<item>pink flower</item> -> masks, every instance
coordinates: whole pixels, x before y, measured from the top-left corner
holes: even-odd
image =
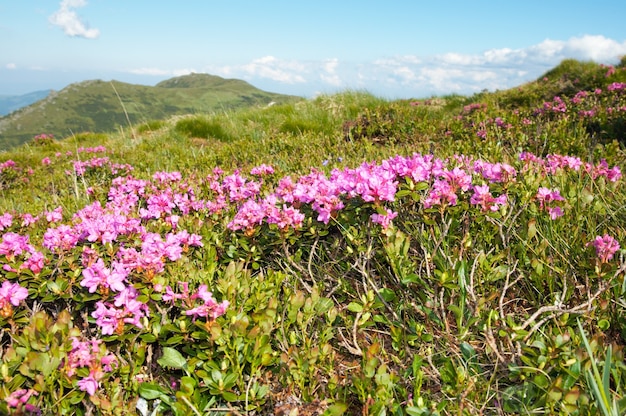
[[[387,208],[386,210],[386,214],[381,214],[375,213],[370,216],[370,218],[373,223],[377,223],[382,226],[383,230],[387,230],[391,224],[391,222],[396,216],[397,218],[398,213],[391,210]]]
[[[49,211],[45,213],[46,220],[50,223],[54,222],[58,222],[62,220],[62,207],[58,207],[53,210],[54,211]]]
[[[150,314],[147,305],[137,300],[138,294],[137,290],[131,286],[124,289],[115,297],[114,304],[107,303],[100,301],[96,303],[96,310],[90,315],[96,319],[96,323],[101,329],[103,335],[111,335],[115,333],[121,333],[124,329],[124,324],[128,323],[140,328],[144,328],[141,319]]]
[[[614,255],[620,248],[620,246],[616,239],[606,233],[604,236],[598,236],[591,242],[586,245],[592,245],[595,247],[598,258],[601,263],[607,263],[612,259]]]
[[[20,286],[19,283],[12,283],[7,280],[5,280],[0,287],[0,317],[6,318],[11,316],[13,312],[13,307],[17,307],[24,300],[28,297],[28,293],[27,289]]]
[[[260,176],[269,175],[274,173],[274,171],[273,167],[265,164],[262,164],[251,169],[250,173],[256,176]]]
[[[507,201],[507,196],[504,194],[494,198],[491,193],[488,185],[479,185],[474,187],[474,193],[470,199],[470,203],[476,205],[480,205],[483,212],[488,211],[498,211],[500,206],[506,205]]]
[[[184,313],[189,316],[200,317],[205,317],[213,320],[225,313],[230,303],[226,300],[218,304],[213,297],[211,292],[207,290],[207,285],[201,285],[198,289],[196,293],[191,296],[189,300],[199,299],[203,301],[203,304],[188,310]]]
[[[3,230],[7,228],[12,227],[11,226],[13,222],[13,217],[10,213],[6,213],[0,216],[0,230]]]
[[[540,204],[540,209],[543,209],[545,204],[555,201],[562,201],[566,200],[560,195],[559,189],[554,189],[552,190],[541,186],[538,190],[536,197]]]
[[[100,257],[95,263],[85,268],[82,272],[83,278],[79,285],[88,288],[90,293],[94,293],[101,286],[106,289],[110,289],[117,292],[123,291],[126,288],[125,283],[128,272],[121,263],[113,262],[112,268],[110,269],[105,266],[103,261]]]
[[[99,382],[104,376],[104,372],[109,372],[113,371],[113,367],[118,363],[116,356],[108,353],[101,340],[95,339],[87,340],[83,341],[76,337],[72,337],[72,349],[68,354],[63,366],[68,377],[72,377],[76,373],[78,369],[86,367],[90,369],[89,375],[79,380],[77,384],[80,390],[85,391],[90,395],[94,395],[99,386]]]
[[[443,205],[447,204],[453,206],[457,204],[458,197],[455,192],[453,188],[448,181],[444,180],[436,180],[433,185],[431,190],[429,194],[426,198],[423,203],[425,208],[430,208],[435,205]]]
[[[14,233],[10,232],[2,235],[2,242],[0,242],[0,253],[10,258],[21,255],[25,252],[29,252],[33,249],[28,242],[30,237],[21,235]]]
[[[563,212],[561,208],[562,207],[557,206],[556,207],[552,207],[548,208],[548,212],[551,219],[554,220],[559,217],[563,216]]]
[[[94,395],[99,386],[99,382],[97,381],[93,372],[90,372],[89,376],[82,379],[78,381],[78,386],[81,391],[86,391],[90,395]]]
[[[19,306],[20,303],[28,297],[28,290],[17,283],[12,283],[7,280],[6,279],[0,287],[0,302],[5,301],[10,303],[14,306]]]
[[[30,256],[20,267],[20,269],[27,269],[31,270],[35,275],[41,272],[44,266],[44,262],[45,258],[41,252],[37,251],[32,251]]]
[[[33,395],[39,395],[36,391],[32,389],[20,389],[11,393],[5,400],[7,403],[8,407],[13,408],[19,408],[23,405],[25,405],[29,398]]]
[[[28,227],[33,224],[37,222],[39,219],[38,215],[36,217],[31,214],[27,213],[26,213],[22,215],[22,224],[21,222],[22,227]]]
[[[49,228],[44,234],[42,245],[55,253],[59,253],[71,250],[78,243],[80,236],[76,230],[68,225],[63,224],[55,228]]]

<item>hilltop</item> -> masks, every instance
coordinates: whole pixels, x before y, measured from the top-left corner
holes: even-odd
[[[294,102],[301,98],[263,91],[242,80],[228,79],[206,74],[191,74],[170,79],[153,86],[136,85],[115,81],[93,80],[72,84],[62,90],[50,92],[47,97],[28,106],[20,109],[0,119],[0,150],[5,150],[23,143],[34,136],[43,132],[60,138],[83,132],[102,132],[113,131],[156,119],[164,119],[177,115],[204,113],[256,106],[265,106],[272,102],[277,103]]]

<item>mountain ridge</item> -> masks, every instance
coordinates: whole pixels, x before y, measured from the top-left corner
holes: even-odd
[[[0,118],[0,150],[6,150],[24,143],[41,133],[52,134],[58,139],[83,131],[98,132],[112,131],[155,119],[163,119],[176,115],[199,113],[207,113],[253,106],[265,106],[271,102],[284,103],[303,99],[299,97],[263,91],[242,80],[225,78],[208,74],[191,74],[169,79],[152,86],[125,83],[120,81],[87,80],[71,84],[59,91],[50,91],[46,97]]]

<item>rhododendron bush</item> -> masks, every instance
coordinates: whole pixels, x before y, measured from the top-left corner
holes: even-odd
[[[376,250],[382,241],[390,264],[395,286],[421,291],[420,285],[456,288],[455,268],[472,260],[473,271],[485,268],[460,251],[451,259],[440,255],[443,244],[446,253],[475,246],[484,262],[488,252],[506,249],[512,236],[495,238],[511,226],[510,217],[525,218],[515,233],[523,233],[529,223],[542,224],[544,233],[559,227],[562,222],[575,220],[576,195],[565,199],[558,186],[571,187],[568,178],[576,177],[581,184],[596,188],[599,196],[607,198],[622,184],[620,168],[588,163],[574,157],[550,155],[544,159],[524,152],[513,166],[459,155],[445,160],[429,155],[397,156],[378,163],[365,163],[355,168],[333,169],[328,176],[317,169],[295,179],[289,176],[275,180],[275,187],[267,178],[275,172],[268,166],[253,168],[249,177],[238,171],[228,174],[217,168],[204,179],[185,178],[178,172],[157,172],[150,181],[123,175],[112,180],[106,201],[95,201],[72,214],[58,209],[31,214],[5,213],[0,251],[6,279],[0,288],[2,325],[18,336],[25,336],[34,308],[45,310],[50,320],[64,308],[78,311],[68,324],[77,335],[60,341],[58,363],[47,371],[59,379],[54,395],[69,394],[77,400],[101,405],[110,399],[112,378],[118,377],[125,359],[136,359],[138,341],[157,355],[162,347],[178,346],[186,364],[165,363],[165,367],[188,368],[190,360],[198,367],[210,362],[221,344],[221,336],[230,324],[237,325],[242,301],[220,279],[210,278],[235,265],[263,270],[297,267],[272,256],[273,246],[283,246],[286,253],[297,249],[294,238],[317,242],[326,233],[338,233],[347,238],[345,249],[358,251],[356,258],[365,261],[359,243]],[[7,374],[6,401],[10,408],[42,405],[52,382],[28,372],[20,376]],[[416,262],[387,247],[399,238],[408,239],[413,232],[424,233],[430,244],[417,246],[431,257],[423,266],[433,270],[405,275],[401,263]],[[612,235],[589,235],[586,241],[567,241],[578,246],[582,253],[587,245],[596,248],[598,279],[606,279],[620,245]],[[10,345],[4,353],[6,369],[29,357]],[[213,393],[230,401],[241,400],[235,384]],[[163,378],[140,365],[133,369],[135,377]],[[490,245],[473,241],[480,232],[475,223],[490,234]],[[304,289],[312,290],[317,272],[302,275]],[[540,296],[555,299],[565,294],[555,287]],[[530,271],[538,281],[547,277],[534,270],[529,250]],[[189,338],[203,340],[201,349],[185,342]],[[277,361],[272,353],[261,360],[263,366]],[[215,371],[228,370],[229,364],[217,361]],[[452,237],[451,225],[462,228],[458,237]],[[314,290],[329,291],[326,280]],[[218,294],[214,296],[207,282],[217,285]],[[271,334],[274,328],[258,328],[257,332]],[[23,346],[24,352],[34,348],[32,342]],[[231,319],[219,321],[230,310]],[[166,377],[180,378],[175,372]],[[397,289],[387,284],[386,291]],[[233,252],[232,245],[242,246]]]
[[[625,392],[626,290],[624,253],[626,195],[619,158],[608,144],[602,158],[550,151],[520,133],[534,123],[586,122],[593,119],[611,123],[623,110],[623,84],[611,82],[603,91],[581,91],[571,97],[557,97],[525,112],[493,112],[483,103],[470,103],[445,125],[444,137],[459,141],[459,149],[473,148],[462,136],[483,142],[485,149],[506,149],[502,143],[520,136],[523,144],[487,158],[475,152],[429,153],[409,151],[350,164],[348,157],[332,156],[302,173],[289,172],[269,162],[236,168],[198,166],[185,170],[149,170],[128,162],[105,146],[64,148],[46,134],[34,140],[41,156],[32,167],[10,160],[0,163],[5,185],[18,188],[59,171],[65,176],[66,199],[52,197],[37,211],[18,203],[0,213],[0,414],[307,414],[410,414],[595,414],[607,397],[606,409],[626,409],[619,393]],[[405,106],[415,112],[430,104],[415,102]],[[358,131],[361,140],[373,131],[368,124]],[[389,117],[383,118],[386,130],[394,128]],[[594,384],[597,367],[603,370],[599,383]]]

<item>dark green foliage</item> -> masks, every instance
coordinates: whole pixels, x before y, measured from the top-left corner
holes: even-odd
[[[190,137],[210,139],[216,139],[219,141],[228,142],[232,140],[232,139],[222,126],[222,124],[214,120],[207,119],[206,117],[200,116],[190,117],[184,118],[176,122],[175,129],[178,132]]]

